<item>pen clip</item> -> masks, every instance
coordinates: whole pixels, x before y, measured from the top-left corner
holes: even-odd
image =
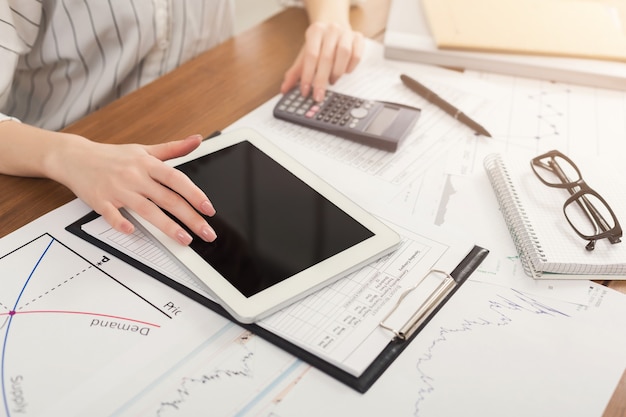
[[[403,292],[397,301],[395,306],[389,311],[379,324],[380,327],[393,333],[394,339],[405,340],[409,339],[420,326],[428,316],[450,292],[455,287],[457,283],[453,277],[448,273],[444,271],[435,269],[431,269],[413,286]],[[402,303],[404,299],[422,283],[430,274],[440,274],[444,275],[442,280],[405,323],[398,329],[386,324],[389,319]]]

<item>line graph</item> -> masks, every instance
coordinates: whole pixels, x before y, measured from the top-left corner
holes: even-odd
[[[484,380],[487,375],[502,373],[513,379],[518,376],[511,370],[519,368],[516,364],[492,370],[488,362],[499,360],[488,354],[483,358],[474,356],[479,344],[486,351],[500,352],[498,343],[519,344],[515,336],[528,326],[526,333],[536,340],[547,331],[556,331],[573,320],[572,308],[559,301],[541,299],[514,289],[473,281],[474,290],[456,302],[467,304],[468,300],[475,300],[475,305],[461,315],[454,313],[459,310],[453,303],[444,309],[447,313],[421,333],[400,358],[400,362],[363,396],[339,385],[319,382],[320,375],[307,372],[308,367],[261,345],[262,340],[234,326],[225,331],[219,338],[208,341],[161,378],[147,391],[136,397],[132,403],[113,416],[167,417],[197,415],[210,410],[212,416],[281,415],[391,415],[406,416],[451,415],[450,410],[443,414],[438,412],[442,405],[454,408],[454,401],[448,401],[462,391],[468,392],[466,384]],[[529,346],[520,343],[513,356]],[[507,363],[510,357],[506,353],[499,359]],[[538,360],[531,368],[543,366],[543,362]],[[549,350],[536,343],[549,356]],[[461,349],[469,349],[465,354],[458,354]],[[553,348],[558,350],[567,339]],[[537,378],[549,380],[538,373]],[[473,380],[462,379],[468,374]],[[526,358],[519,361],[525,367]],[[570,329],[581,330],[574,324]],[[325,398],[322,404],[315,399]],[[390,392],[390,386],[399,388]],[[541,328],[540,323],[550,323]]]
[[[415,397],[415,407],[413,415],[416,417],[422,415],[422,404],[438,389],[432,371],[424,370],[431,361],[437,360],[438,350],[443,350],[442,345],[448,343],[455,343],[452,337],[472,332],[481,327],[498,327],[510,325],[515,319],[515,312],[535,316],[557,317],[566,318],[571,315],[523,293],[515,289],[511,289],[507,295],[499,294],[487,301],[487,314],[482,317],[463,319],[457,326],[441,326],[434,337],[415,363],[415,368],[418,374],[421,385]]]
[[[181,410],[185,402],[191,400],[196,387],[204,385],[213,382],[218,383],[226,379],[239,378],[248,378],[252,376],[252,366],[250,362],[254,359],[254,352],[248,352],[239,360],[238,369],[218,368],[202,374],[197,377],[187,377],[182,380],[179,387],[176,390],[176,394],[171,398],[161,402],[155,414],[159,417],[167,415],[168,411],[176,411]]]
[[[563,128],[563,124],[567,110],[568,97],[570,92],[567,87],[562,91],[541,91],[533,94],[529,94],[528,98],[530,102],[535,104],[536,108],[536,117],[537,119],[535,139],[539,140],[556,137],[560,136]]]
[[[167,371],[127,403],[111,413],[111,417],[127,416],[144,417],[168,417],[198,415],[205,415],[209,410],[212,417],[230,416],[265,415],[270,412],[275,402],[279,402],[294,382],[298,380],[310,370],[310,366],[290,355],[263,339],[229,322],[187,355],[183,357]]]
[[[584,283],[587,292],[588,304],[581,306],[552,298],[530,295],[513,287],[469,280],[453,298],[416,337],[402,354],[369,391],[361,396],[327,383],[322,383],[312,375],[306,375],[272,411],[275,415],[310,417],[322,415],[388,415],[410,417],[461,415],[499,416],[558,415],[586,416],[600,414],[614,389],[609,373],[618,381],[622,373],[624,337],[619,331],[623,328],[623,322],[608,325],[600,311],[603,303],[612,303],[611,309],[626,311],[623,296],[592,282]],[[620,362],[616,370],[613,362]]]
[[[9,417],[16,415],[38,415],[53,401],[67,392],[94,368],[106,363],[160,329],[161,323],[170,317],[158,308],[103,271],[98,265],[108,262],[106,256],[98,263],[91,263],[49,234],[45,233],[0,257],[0,274],[3,278],[0,284],[0,387],[2,391],[2,415]]]

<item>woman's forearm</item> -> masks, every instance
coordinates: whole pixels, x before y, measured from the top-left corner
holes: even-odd
[[[71,134],[46,130],[9,120],[0,123],[0,173],[10,175],[34,177],[46,177],[58,180],[58,173],[54,173],[63,160],[62,153],[73,142],[87,141],[86,139]]]

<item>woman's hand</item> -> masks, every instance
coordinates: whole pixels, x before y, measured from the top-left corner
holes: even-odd
[[[329,23],[317,21],[308,26],[305,36],[305,42],[296,60],[286,73],[281,88],[281,93],[285,93],[299,82],[302,96],[307,96],[312,92],[314,100],[321,101],[324,97],[328,85],[333,84],[343,75],[352,71],[357,65],[362,57],[364,46],[364,40],[362,34],[354,31],[347,24]]]
[[[191,230],[205,241],[213,241],[216,237],[215,232],[198,212],[208,216],[215,215],[215,210],[207,197],[188,177],[178,170],[167,165],[162,161],[185,155],[197,148],[202,140],[202,136],[191,136],[183,140],[154,145],[112,145],[93,142],[75,135],[63,145],[57,154],[60,158],[52,158],[49,171],[50,177],[66,185],[80,198],[102,216],[115,229],[124,233],[131,233],[134,229],[132,223],[121,214],[119,208],[124,207],[132,210],[181,244],[188,245],[193,239],[182,227],[163,212],[164,209],[180,220]]]

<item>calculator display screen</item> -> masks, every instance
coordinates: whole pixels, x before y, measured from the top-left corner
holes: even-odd
[[[385,106],[381,110],[367,127],[365,131],[374,135],[380,135],[392,124],[396,117],[399,111],[399,109],[391,107]]]

